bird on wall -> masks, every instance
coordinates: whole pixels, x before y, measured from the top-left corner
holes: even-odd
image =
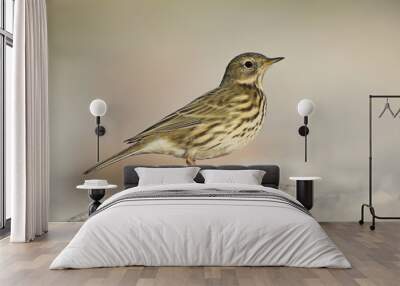
[[[226,155],[248,144],[259,132],[265,117],[266,105],[266,97],[263,92],[262,83],[265,72],[273,64],[285,58],[281,57],[270,58],[258,53],[244,53],[237,56],[230,61],[221,82],[218,87],[199,97],[135,136],[124,141],[131,145],[125,149],[87,170],[84,174],[106,167],[130,156],[142,154],[164,154],[186,159],[187,165],[194,165],[197,160],[210,159]]]

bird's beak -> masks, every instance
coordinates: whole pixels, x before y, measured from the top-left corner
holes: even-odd
[[[278,57],[274,58],[267,58],[267,63],[269,64],[273,64],[280,61],[284,59],[284,57]]]

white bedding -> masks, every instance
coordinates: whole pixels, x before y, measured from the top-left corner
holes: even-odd
[[[289,205],[260,199],[198,197],[174,198],[159,198],[114,202],[119,199],[134,192],[151,191],[182,190],[201,191],[205,189],[215,189],[228,191],[251,190],[260,190],[284,196],[295,202],[295,199],[281,191],[260,186],[248,185],[214,184],[193,184],[135,187],[116,194],[105,201],[99,209],[104,209],[88,219],[68,245],[51,264],[50,269],[104,267],[135,265],[156,266],[202,266],[206,265],[223,266],[283,266],[349,268],[350,264],[341,252],[329,238],[317,222],[309,215]]]

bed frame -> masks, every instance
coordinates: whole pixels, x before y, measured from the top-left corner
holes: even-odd
[[[224,165],[220,166],[204,165],[198,165],[202,170],[205,169],[231,170],[246,170],[250,169],[255,170],[262,170],[267,171],[262,180],[262,185],[268,187],[279,189],[280,170],[277,165],[251,165],[247,166],[239,165]],[[132,165],[124,167],[124,187],[125,189],[138,186],[139,178],[135,170],[136,167],[150,167],[155,168],[159,167],[166,168],[170,168],[185,167],[187,166],[177,165],[151,166],[136,165]],[[204,179],[200,173],[194,178],[197,183],[204,183]]]

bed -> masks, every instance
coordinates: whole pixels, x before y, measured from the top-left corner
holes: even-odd
[[[255,165],[251,166],[199,166],[203,170],[209,169],[230,170],[264,170],[265,174],[262,178],[261,185],[227,184],[205,184],[200,173],[195,178],[196,183],[143,186],[138,186],[139,178],[135,170],[136,166],[127,166],[124,170],[124,181],[125,189],[104,201],[99,208],[83,225],[75,236],[50,265],[50,269],[112,267],[136,265],[153,266],[277,266],[351,268],[350,264],[343,254],[330,239],[312,215],[293,197],[279,190],[279,167],[274,165]]]

